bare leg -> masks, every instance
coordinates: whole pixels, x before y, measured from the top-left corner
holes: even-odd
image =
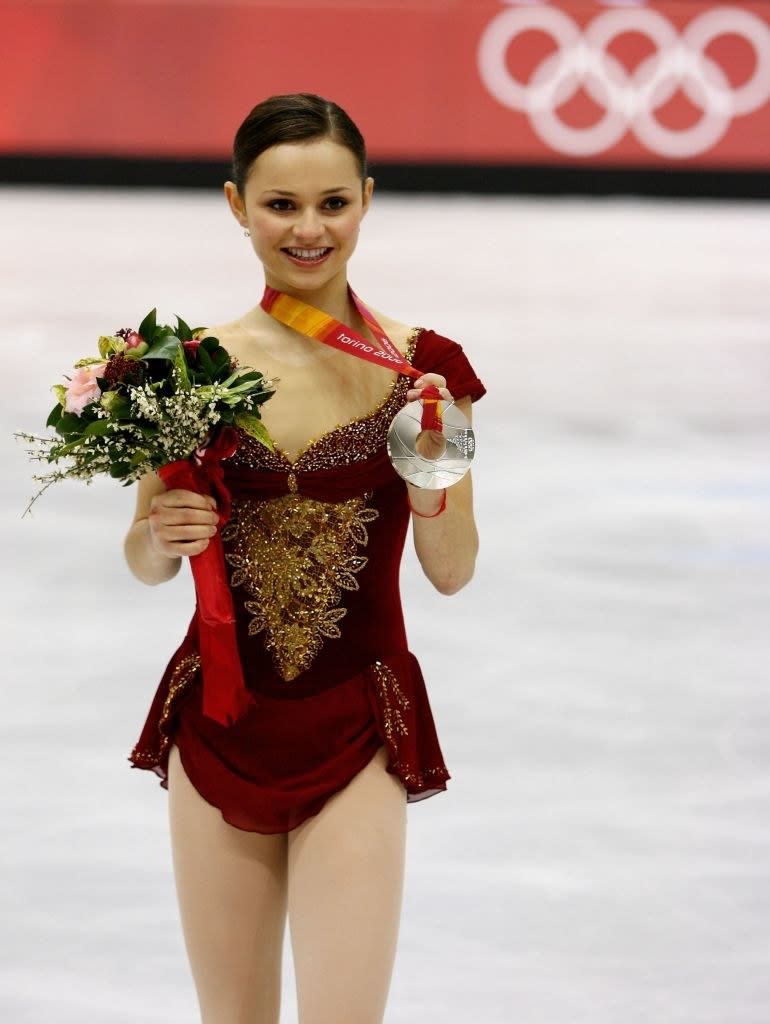
[[[299,1024],[382,1024],[396,951],[403,887],[406,829],[406,793],[400,781],[385,771],[386,753],[382,746],[369,764],[345,788],[326,803],[320,813],[289,833],[289,920],[297,986]]]
[[[169,809],[175,878],[185,940],[200,1005],[202,1024],[279,1024],[282,949],[287,907],[287,835],[266,835],[238,830],[224,821],[219,810],[202,799],[185,774],[176,746],[172,748],[169,764]]]

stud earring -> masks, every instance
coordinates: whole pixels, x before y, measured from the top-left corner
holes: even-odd
[[[244,233],[244,236],[249,237],[250,237],[250,231],[247,229],[245,229],[243,233]]]

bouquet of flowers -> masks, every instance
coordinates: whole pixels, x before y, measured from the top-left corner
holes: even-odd
[[[175,327],[158,324],[154,308],[136,329],[123,329],[99,339],[99,355],[78,360],[68,383],[53,386],[58,399],[45,424],[56,433],[45,437],[17,431],[17,436],[32,446],[27,453],[35,460],[55,465],[54,469],[33,477],[44,485],[31,500],[24,514],[49,485],[69,477],[89,482],[104,473],[128,485],[154,469],[169,488],[180,488],[216,496],[220,528],[230,516],[230,500],[221,463],[238,448],[237,426],[272,448],[258,408],[274,394],[274,383],[253,369],[239,367],[215,337],[200,337],[205,328],[190,328],[179,316]],[[224,726],[232,723],[254,703],[244,683],[238,652],[232,599],[227,583],[221,537],[218,531],[204,551],[190,558],[197,599],[198,640],[203,678],[203,711]]]
[[[191,328],[178,316],[176,327],[158,324],[154,308],[136,330],[126,328],[98,340],[99,357],[85,357],[77,362],[67,384],[53,385],[58,400],[45,423],[56,435],[43,437],[18,431],[17,436],[32,446],[28,451],[31,459],[57,465],[55,469],[33,477],[44,485],[30,501],[25,514],[47,487],[60,480],[74,478],[88,482],[104,473],[129,485],[148,472],[200,452],[226,426],[238,426],[271,448],[270,439],[260,419],[259,406],[272,396],[275,385],[256,370],[238,367],[216,337],[199,338],[205,328]]]

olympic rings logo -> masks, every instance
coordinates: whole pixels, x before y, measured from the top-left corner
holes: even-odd
[[[558,152],[574,156],[591,156],[610,149],[630,130],[647,149],[667,158],[684,158],[701,154],[715,145],[725,134],[733,118],[756,111],[770,99],[770,27],[747,10],[727,6],[717,7],[697,15],[680,34],[660,12],[640,7],[608,10],[594,17],[582,31],[566,13],[552,6],[535,5],[502,10],[485,29],[478,51],[479,73],[487,89],[503,106],[525,113],[540,140]],[[550,35],[559,48],[540,63],[527,83],[520,82],[510,73],[506,60],[508,48],[520,34],[536,29]],[[751,78],[734,88],[722,68],[704,52],[712,41],[725,34],[737,35],[747,41],[754,51],[755,65]],[[652,42],[656,50],[630,72],[607,50],[614,39],[626,32],[640,33]],[[597,123],[585,128],[570,127],[558,116],[557,109],[582,89],[605,111]],[[703,114],[696,123],[682,130],[665,127],[654,113],[680,90]]]

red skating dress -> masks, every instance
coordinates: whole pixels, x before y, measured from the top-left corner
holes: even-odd
[[[410,379],[400,375],[379,407],[370,414],[327,433],[305,449],[294,463],[244,434],[236,454],[224,463],[225,481],[233,497],[233,513],[223,532],[245,682],[257,702],[233,726],[223,726],[202,714],[196,616],[165,671],[138,742],[129,759],[135,767],[154,770],[166,788],[169,748],[176,743],[187,775],[198,792],[236,828],[268,834],[289,831],[320,810],[327,799],[347,785],[384,743],[388,753],[387,770],[402,781],[410,803],[443,791],[450,776],[443,759],[421,670],[407,643],[399,591],[399,567],[409,520],[406,486],[393,469],[386,451],[386,434],[392,418],[405,403]],[[422,328],[412,333],[406,358],[422,371],[443,374],[454,397],[481,398],[485,390],[458,344]]]

